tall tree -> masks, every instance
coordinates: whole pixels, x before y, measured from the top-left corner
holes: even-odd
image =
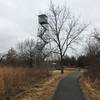
[[[63,59],[68,49],[69,48],[73,45],[71,44],[77,43],[79,38],[79,37],[84,30],[86,29],[87,25],[81,24],[80,23],[79,18],[77,19],[71,15],[71,11],[64,6],[61,7],[59,6],[56,7],[53,3],[51,3],[49,12],[48,17],[49,15],[49,21],[50,31],[50,35],[54,48],[54,52],[59,54],[60,55],[61,67],[61,73],[65,72],[63,71],[63,67],[62,65]]]

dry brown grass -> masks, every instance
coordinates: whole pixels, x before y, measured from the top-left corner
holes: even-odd
[[[95,88],[95,86],[93,86],[93,84],[89,81],[83,78],[80,80],[81,86],[81,87],[86,98],[86,100],[100,100],[100,89],[99,88]]]
[[[36,84],[36,86],[34,86],[34,88],[24,94],[19,98],[17,99],[20,100],[52,100],[52,96],[53,96],[57,86],[60,80],[66,76],[74,72],[74,69],[68,69],[68,71],[67,69],[63,75],[60,74],[60,71],[54,71],[52,72],[52,76],[48,79],[44,81],[39,82],[41,83]]]
[[[9,98],[11,98],[16,95],[25,91],[33,87],[33,85],[35,85],[38,81],[43,80],[49,76],[50,74],[46,68],[37,68],[39,69],[35,68],[32,69],[28,68],[15,68],[3,66],[4,67],[0,67],[0,100],[9,100]]]

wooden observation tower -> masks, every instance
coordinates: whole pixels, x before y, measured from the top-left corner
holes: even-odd
[[[48,17],[44,14],[40,14],[42,15],[38,15],[38,21],[39,25],[38,32],[39,42],[41,43],[39,43],[41,51],[42,51],[42,50],[48,42],[47,36],[48,26]]]

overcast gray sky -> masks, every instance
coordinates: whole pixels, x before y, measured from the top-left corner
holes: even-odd
[[[45,12],[48,8],[50,2],[48,1],[50,0],[0,0],[0,52],[6,51],[9,48],[13,46],[20,41],[33,36],[34,37],[36,35],[37,31],[37,15],[41,12]],[[99,27],[100,25],[100,0],[51,0],[56,4],[66,4],[76,16],[81,16],[81,18],[84,22],[89,23],[91,23],[91,26],[94,27]]]

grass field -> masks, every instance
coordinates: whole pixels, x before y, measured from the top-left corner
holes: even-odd
[[[86,100],[100,100],[100,88],[95,87],[95,85],[94,85],[90,82],[85,79],[81,79],[80,81],[81,85],[81,89],[82,89],[85,96]]]
[[[4,67],[0,67],[0,100],[14,100],[13,98],[17,95],[18,95],[30,89],[36,84],[41,81],[45,80],[49,78],[51,74],[49,73],[48,69],[44,68],[31,68],[33,69],[27,68],[15,68],[3,66]]]
[[[65,74],[61,75],[60,70],[52,71],[50,71],[46,68],[42,67],[43,68],[20,68],[16,67],[16,68],[4,66],[2,67],[1,65],[0,70],[0,100],[52,100],[52,98],[56,89],[57,86],[60,80],[64,78],[66,76],[76,71],[74,70],[76,69],[69,68],[65,69],[64,73]]]
[[[66,76],[74,72],[76,70],[72,69],[66,69],[64,74],[62,75],[61,76],[60,71],[54,71],[52,72],[52,76],[48,79],[44,81],[42,81],[34,86],[35,87],[31,88],[32,89],[25,92],[25,93],[18,98],[18,100],[52,100],[52,96],[53,96],[57,86],[60,80],[64,78]]]

